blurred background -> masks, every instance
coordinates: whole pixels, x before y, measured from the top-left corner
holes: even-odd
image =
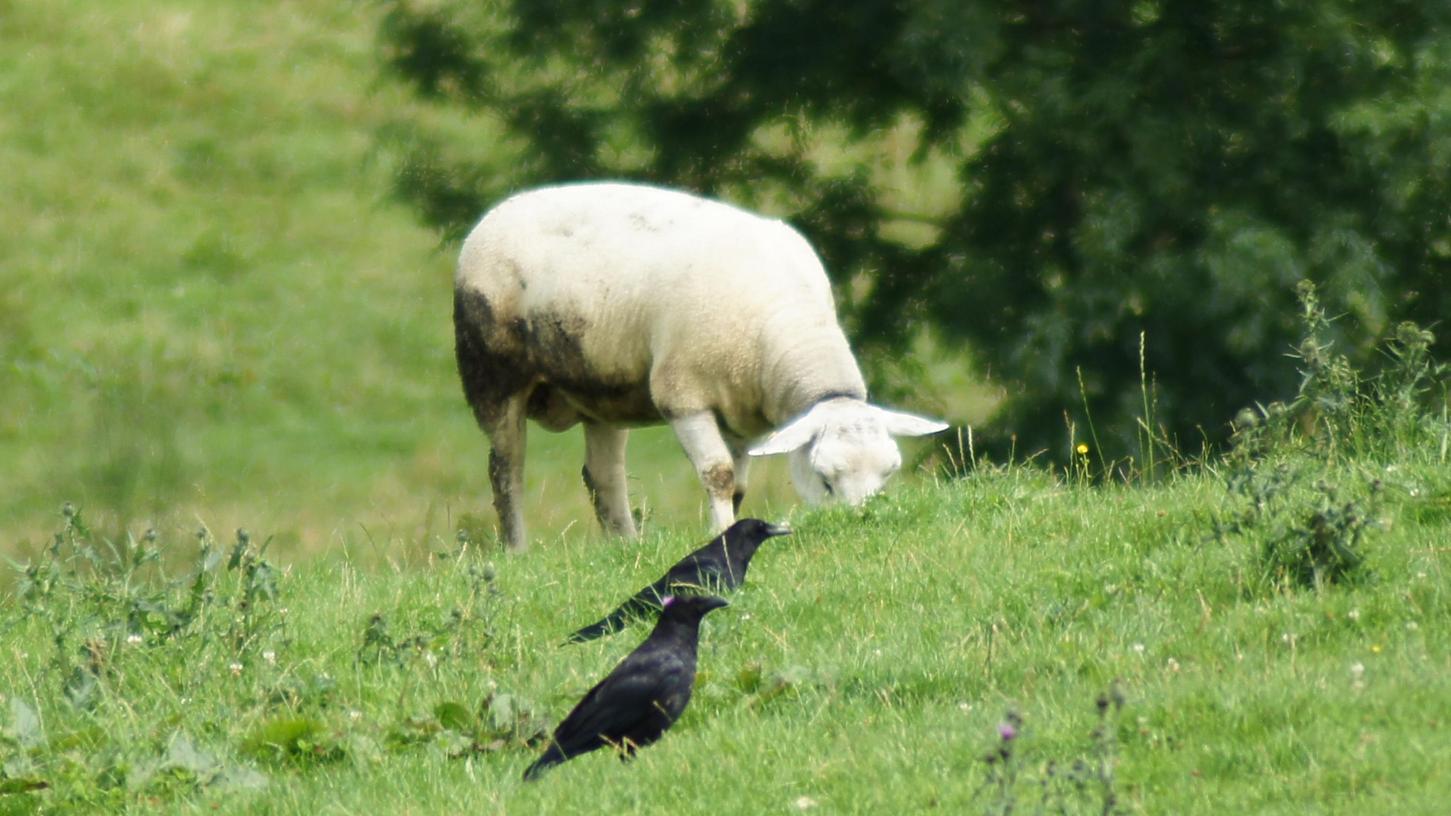
[[[68,500],[108,528],[248,526],[298,555],[342,548],[392,560],[451,542],[455,529],[492,529],[483,440],[465,406],[452,365],[451,274],[458,239],[490,204],[517,189],[563,179],[630,178],[692,189],[791,220],[817,245],[834,279],[843,317],[880,401],[972,425],[982,454],[1064,460],[1090,435],[1102,461],[1132,461],[1145,430],[1189,453],[1224,442],[1236,412],[1295,391],[1296,283],[1316,281],[1343,352],[1372,369],[1374,344],[1406,319],[1436,331],[1435,354],[1447,358],[1451,285],[1451,5],[1441,3],[1085,2],[717,2],[549,4],[444,0],[185,2],[178,0],[0,0],[0,550],[20,553],[46,542]],[[533,429],[527,513],[536,536],[596,534],[579,478],[581,435]],[[699,487],[668,431],[649,429],[631,439],[632,494],[650,519],[674,525],[703,519]],[[745,510],[777,516],[795,504],[779,463],[767,463]]]

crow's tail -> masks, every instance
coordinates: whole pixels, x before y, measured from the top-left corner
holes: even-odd
[[[566,644],[583,643],[611,634],[625,627],[625,616],[617,613],[618,611],[594,623],[581,628],[570,635],[566,640]]]
[[[551,744],[547,750],[532,764],[523,772],[523,781],[532,781],[538,778],[544,771],[553,766],[564,762],[567,758],[557,745]]]
[[[587,642],[622,630],[632,620],[645,617],[659,609],[659,602],[654,603],[637,596],[622,604],[602,619],[576,631],[566,638],[566,644]]]

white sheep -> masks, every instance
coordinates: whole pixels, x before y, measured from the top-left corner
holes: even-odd
[[[488,211],[463,244],[455,281],[456,358],[466,397],[491,444],[489,471],[504,541],[515,551],[527,546],[521,509],[526,417],[555,432],[583,422],[587,447],[583,476],[603,528],[625,536],[637,534],[626,491],[625,450],[628,427],[669,422],[699,475],[716,529],[730,525],[746,488],[748,457],[790,452],[793,483],[808,502],[832,499],[858,504],[879,490],[901,461],[893,436],[918,436],[943,430],[944,423],[868,405],[863,377],[838,324],[826,273],[807,241],[787,224],[682,192],[626,183],[583,183],[542,188],[515,195]],[[753,449],[747,442],[779,427]]]

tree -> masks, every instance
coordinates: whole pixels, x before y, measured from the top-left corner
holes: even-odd
[[[1300,278],[1316,281],[1351,352],[1367,355],[1377,336],[1403,318],[1433,325],[1451,306],[1451,5],[1393,0],[1378,4],[1336,0],[1309,3],[1049,0],[1026,3],[785,0],[542,4],[514,1],[497,10],[461,0],[385,0],[384,63],[424,96],[473,116],[473,137],[417,127],[410,132],[399,187],[429,221],[456,237],[493,201],[521,186],[568,179],[628,176],[719,195],[787,217],[813,240],[838,284],[857,344],[897,349],[924,326],[967,344],[1011,394],[999,424],[1025,444],[1066,452],[1065,417],[1083,432],[1090,420],[1111,456],[1131,451],[1146,380],[1152,381],[1154,419],[1182,443],[1220,439],[1237,409],[1293,392],[1297,372],[1285,355],[1298,333],[1294,289]],[[906,150],[919,187],[905,187],[884,170],[883,146]],[[1443,330],[1436,351],[1451,349]]]

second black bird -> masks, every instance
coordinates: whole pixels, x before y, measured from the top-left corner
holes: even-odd
[[[738,521],[705,545],[681,559],[656,581],[638,592],[600,620],[574,632],[566,641],[573,643],[589,641],[622,629],[631,619],[647,617],[661,608],[662,599],[669,595],[703,591],[716,592],[735,590],[744,580],[750,561],[762,543],[772,537],[790,534],[790,528],[747,517]]]
[[[649,637],[585,695],[553,732],[549,747],[524,773],[524,780],[534,780],[547,768],[601,747],[613,746],[620,750],[622,759],[632,756],[636,749],[653,743],[678,719],[690,700],[695,679],[700,621],[709,611],[729,605],[725,600],[714,596],[666,598],[659,620]]]

